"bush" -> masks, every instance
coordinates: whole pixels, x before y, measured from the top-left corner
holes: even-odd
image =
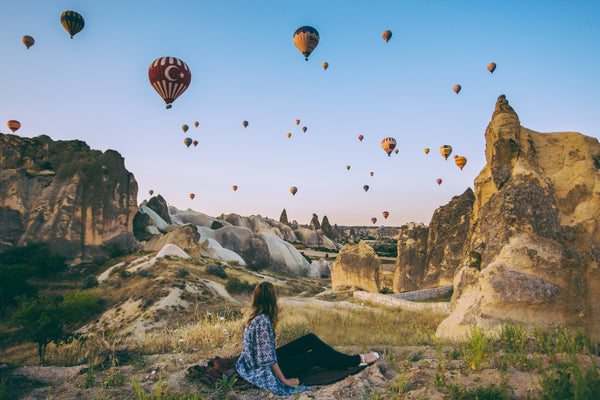
[[[98,281],[96,277],[92,275],[88,275],[84,280],[84,281],[82,285],[82,289],[86,289],[98,286]]]
[[[179,279],[183,279],[187,276],[189,275],[189,271],[187,269],[183,268],[178,268],[178,269],[175,273],[175,277]]]
[[[215,264],[213,264],[206,267],[206,272],[207,274],[219,277],[223,279],[227,279],[227,275],[224,269],[221,265]]]
[[[245,282],[243,282],[237,278],[230,278],[226,283],[225,287],[230,294],[239,293],[252,293],[256,285]]]

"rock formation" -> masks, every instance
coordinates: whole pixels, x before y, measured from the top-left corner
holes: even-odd
[[[54,141],[47,136],[28,138],[12,135],[0,135],[0,249],[23,245],[28,242],[44,242],[50,244],[53,250],[71,260],[88,259],[103,255],[102,246],[109,243],[117,243],[126,249],[132,248],[135,243],[133,232],[133,219],[137,209],[137,183],[132,174],[125,169],[123,158],[115,150],[104,151],[92,150],[83,141]]]
[[[281,223],[287,225],[289,225],[287,214],[285,208],[284,208],[280,216],[279,221]]]
[[[165,221],[166,223],[171,224],[171,219],[169,215],[168,207],[167,203],[163,197],[159,193],[159,195],[153,197],[146,203],[147,207],[151,209]]]
[[[315,230],[315,231],[320,229],[321,226],[320,225],[319,220],[317,214],[313,214],[309,226],[310,229]]]
[[[486,129],[486,165],[475,180],[475,198],[466,254],[455,277],[450,316],[441,323],[436,334],[440,337],[463,336],[473,324],[489,330],[497,329],[507,319],[532,325],[547,326],[558,323],[574,328],[581,328],[598,340],[600,336],[600,272],[598,267],[600,260],[600,145],[596,139],[572,132],[556,133],[538,133],[520,126],[519,118],[503,95],[499,97],[491,122]]]
[[[396,293],[421,289],[421,283],[427,270],[427,247],[428,227],[423,224],[410,223],[400,227],[400,231],[398,237],[398,255],[393,280],[393,291]]]
[[[330,224],[327,216],[324,216],[321,223],[320,228],[323,234],[328,237],[332,239],[335,239],[337,235]]]
[[[382,286],[382,277],[381,264],[379,258],[372,247],[363,242],[356,245],[346,245],[339,252],[331,270],[332,289],[338,289],[348,287],[359,289],[372,292],[379,292]]]

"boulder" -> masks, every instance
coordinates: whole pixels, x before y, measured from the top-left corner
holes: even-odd
[[[562,324],[572,329],[581,329],[596,339],[600,338],[600,198],[600,144],[596,139],[572,132],[554,133],[538,133],[520,126],[519,118],[504,96],[500,96],[491,121],[486,130],[486,165],[475,180],[475,198],[466,254],[454,279],[454,292],[451,303],[451,315],[438,326],[436,335],[443,338],[464,336],[473,323],[489,331],[497,330],[508,319],[542,327]]]
[[[310,268],[309,262],[289,243],[268,233],[260,233],[267,246],[272,262],[271,269],[288,272],[297,276],[303,276],[308,275]]]
[[[195,226],[189,225],[181,226],[166,234],[162,235],[156,235],[142,246],[144,251],[158,251],[168,244],[173,244],[184,250],[187,254],[200,257],[202,249],[200,245],[200,234]]]
[[[314,260],[311,262],[309,276],[317,278],[331,278],[331,263],[323,258],[318,259],[320,260]]]
[[[422,282],[427,270],[427,240],[429,232],[428,227],[423,224],[410,223],[400,227],[398,238],[397,250],[398,254],[393,280],[393,289],[394,293],[409,291],[420,290]]]
[[[246,266],[246,263],[241,256],[234,252],[230,250],[223,248],[220,243],[215,240],[216,239],[208,238],[201,243],[201,250],[200,255],[213,259],[215,259],[227,262],[232,262],[236,263],[241,266]]]
[[[256,270],[260,270],[271,266],[273,261],[267,244],[262,236],[253,232],[249,229],[244,227],[230,225],[214,231],[216,240],[225,248],[230,250],[240,255],[249,267]]]
[[[199,226],[210,227],[216,222],[222,223],[224,225],[228,224],[224,221],[190,209],[184,210],[179,210],[176,208],[171,206],[169,209],[169,215],[171,219],[173,224],[181,225],[190,224],[195,226]]]
[[[358,245],[346,245],[339,252],[331,270],[332,287],[334,290],[348,287],[359,289],[370,292],[379,292],[382,286],[382,277],[381,264],[379,258],[372,247],[361,241]]]
[[[163,220],[168,224],[171,224],[171,220],[169,215],[168,206],[164,198],[160,194],[151,198],[145,205],[152,210]]]

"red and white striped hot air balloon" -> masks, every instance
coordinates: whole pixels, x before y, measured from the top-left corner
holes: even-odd
[[[167,109],[172,107],[172,103],[187,89],[191,81],[191,72],[187,64],[178,58],[172,57],[162,57],[153,61],[149,67],[148,74],[150,82],[153,87],[163,99],[167,105]]]
[[[390,157],[392,152],[396,146],[396,142],[395,138],[387,137],[382,140],[381,145],[385,152],[386,152]]]

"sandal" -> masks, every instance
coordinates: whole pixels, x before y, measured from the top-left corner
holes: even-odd
[[[371,362],[366,362],[365,355],[366,354],[360,354],[361,364],[360,362],[359,367],[366,366],[370,365],[376,362],[376,360],[380,358],[380,357],[379,353],[375,352],[373,352],[368,354],[372,354],[375,358],[375,360]]]

